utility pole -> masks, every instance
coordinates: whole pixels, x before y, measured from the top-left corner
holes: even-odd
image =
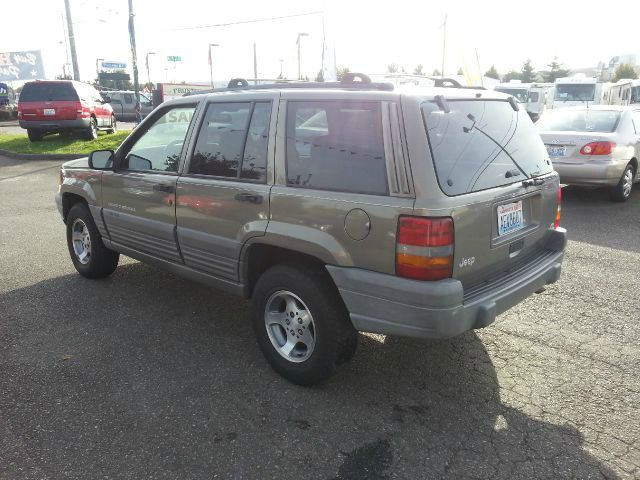
[[[219,44],[211,43],[209,43],[209,54],[208,59],[210,70],[210,80],[212,89],[214,89],[213,74],[213,66],[212,51],[212,47],[216,47],[220,45]]]
[[[76,51],[75,44],[75,39],[73,29],[73,25],[70,8],[69,0],[64,0],[65,4],[66,17],[69,42],[71,52],[73,71],[74,80],[80,81],[80,76],[79,71]]]
[[[129,32],[131,48],[132,58],[132,65],[134,80],[134,89],[136,100],[136,117],[138,117],[138,110],[140,107],[140,101],[139,84],[137,62],[137,56],[135,34],[134,20],[133,5],[133,0],[128,0],[129,14]]]
[[[298,32],[296,44],[297,42],[297,50],[298,70],[298,80],[302,80],[301,73],[301,54],[300,41],[301,37],[306,36],[308,36],[308,33],[299,33]]]
[[[146,66],[148,82],[146,83],[150,84],[151,83],[150,78],[149,56],[150,55],[155,55],[155,52],[147,52],[146,55]]]
[[[445,13],[444,21],[442,25],[443,29],[443,42],[442,63],[442,67],[441,74],[443,78],[445,74],[444,70],[445,68],[445,63],[446,41],[446,30],[448,13]]]
[[[254,78],[254,85],[258,84],[258,77],[257,56],[257,52],[256,43],[254,40],[253,44],[253,48]]]
[[[99,85],[100,81],[100,69],[99,65],[101,61],[104,61],[104,59],[100,58],[96,58],[96,81]]]

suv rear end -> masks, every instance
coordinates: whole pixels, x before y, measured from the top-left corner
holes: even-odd
[[[496,316],[559,278],[566,239],[565,231],[559,227],[560,189],[558,174],[554,172],[543,144],[526,112],[512,97],[483,90],[433,89],[433,95],[403,95],[401,103],[415,202],[412,214],[399,216],[396,240],[396,276],[329,267],[358,330],[418,337],[448,337],[493,323]]]
[[[108,106],[102,106],[99,101],[99,94],[92,86],[71,81],[36,81],[26,83],[22,90],[18,105],[18,115],[20,127],[27,129],[30,141],[40,141],[45,134],[62,132],[79,131],[86,133],[90,137],[95,138],[98,127],[111,126],[112,122],[112,109]]]

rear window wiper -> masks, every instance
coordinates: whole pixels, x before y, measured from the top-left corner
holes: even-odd
[[[506,150],[499,142],[489,135],[476,125],[477,123],[475,116],[470,113],[466,117],[473,122],[472,127],[463,127],[463,131],[466,133],[470,133],[474,129],[478,131],[485,136],[496,145],[507,155],[522,174],[529,178],[530,176]]]

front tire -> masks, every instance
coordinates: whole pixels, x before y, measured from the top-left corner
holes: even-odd
[[[66,218],[67,232],[67,242],[70,255],[75,268],[84,277],[93,279],[106,277],[116,270],[119,259],[119,254],[105,247],[87,205],[83,203],[76,203],[70,210]]]
[[[322,382],[332,375],[336,367],[350,358],[355,351],[357,343],[357,332],[352,325],[347,310],[329,276],[322,268],[307,267],[303,270],[289,265],[278,265],[267,270],[259,279],[253,292],[253,324],[259,346],[271,366],[282,376],[293,383],[301,385],[312,385]]]
[[[110,128],[105,131],[109,134],[113,134],[117,132],[117,121],[115,115],[112,115],[111,120]]]
[[[87,131],[86,130],[85,138],[88,140],[93,140],[97,139],[98,135],[98,131],[97,122],[95,118],[91,117],[90,121],[90,125]]]
[[[610,196],[613,201],[620,202],[625,202],[630,198],[633,187],[635,176],[635,170],[632,164],[629,164],[625,169],[618,184],[610,191]]]

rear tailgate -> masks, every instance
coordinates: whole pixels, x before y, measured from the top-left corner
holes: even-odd
[[[55,120],[73,120],[77,118],[78,102],[72,101],[48,101],[44,102],[21,102],[21,109],[23,120],[36,120],[40,121]]]
[[[524,108],[517,109],[506,100],[486,99],[463,100],[447,99],[446,104],[431,102],[423,103],[423,113],[439,186],[446,198],[437,204],[440,208],[435,213],[430,207],[429,199],[416,199],[416,213],[422,215],[444,215],[453,217],[455,233],[453,277],[460,280],[467,289],[483,285],[542,255],[549,228],[553,228],[557,211],[559,180],[551,165],[545,147]]]
[[[72,84],[65,82],[32,82],[25,85],[21,94],[20,99],[19,106],[21,114],[23,120],[34,120],[41,121],[72,120],[77,118],[77,111],[80,104],[78,96]]]

